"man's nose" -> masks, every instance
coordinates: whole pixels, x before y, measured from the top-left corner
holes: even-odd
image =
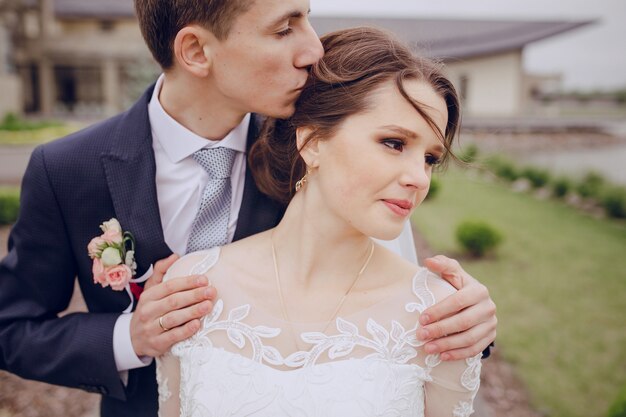
[[[294,65],[299,68],[305,68],[315,64],[321,59],[324,54],[323,46],[318,36],[311,25],[307,21],[306,35],[301,46],[301,50],[296,57]]]

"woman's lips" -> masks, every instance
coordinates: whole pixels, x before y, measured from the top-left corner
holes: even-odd
[[[382,200],[387,206],[391,211],[400,216],[405,217],[409,215],[413,207],[413,203],[407,200],[400,200],[386,199]]]

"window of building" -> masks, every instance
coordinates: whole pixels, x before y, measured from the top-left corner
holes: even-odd
[[[114,30],[115,28],[115,22],[112,20],[103,20],[99,22],[100,26],[100,30],[103,32],[110,32]]]

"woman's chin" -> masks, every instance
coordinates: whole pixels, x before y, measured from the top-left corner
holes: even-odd
[[[372,238],[373,238],[385,241],[393,240],[397,238],[401,233],[403,229],[404,225],[397,227],[394,224],[394,227],[378,228],[375,230],[371,230],[370,233],[365,233]]]

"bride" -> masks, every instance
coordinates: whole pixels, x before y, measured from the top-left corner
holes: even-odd
[[[325,55],[312,71],[290,120],[267,120],[263,136],[250,152],[250,164],[259,187],[271,197],[290,204],[278,227],[226,246],[188,254],[169,269],[166,278],[204,273],[220,291],[212,312],[204,318],[198,334],[178,344],[157,360],[160,416],[469,416],[479,384],[480,357],[446,363],[422,350],[424,342],[416,339],[419,313],[456,290],[426,269],[407,262],[372,239],[395,239],[414,210],[427,195],[433,169],[448,158],[459,120],[459,105],[455,90],[438,65],[413,55],[406,46],[385,33],[368,27],[337,31],[322,38]]]

